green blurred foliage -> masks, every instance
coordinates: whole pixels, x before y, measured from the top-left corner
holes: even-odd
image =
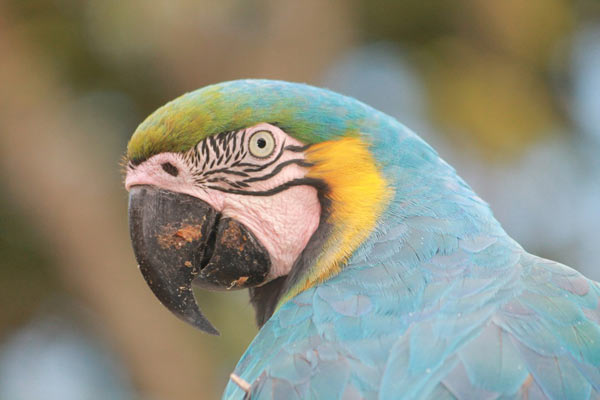
[[[391,40],[401,45],[414,59],[423,74],[429,93],[431,111],[434,118],[451,137],[461,145],[478,149],[485,157],[500,160],[510,159],[519,155],[543,136],[570,124],[563,110],[562,97],[554,83],[565,75],[568,66],[555,61],[576,27],[600,14],[597,1],[541,0],[522,1],[518,0],[497,1],[465,0],[451,2],[440,0],[424,2],[414,0],[402,1],[383,0],[369,1],[360,1],[360,14],[365,37],[370,40]]]
[[[121,92],[134,99],[144,112],[149,112],[159,104],[168,100],[163,83],[152,67],[152,60],[139,57],[129,57],[125,62],[117,64],[99,50],[90,31],[90,8],[93,3],[74,0],[9,0],[9,7],[19,27],[27,38],[50,64],[49,66],[60,73],[66,84],[78,94],[96,90]],[[125,21],[128,15],[122,11],[115,10],[114,14],[108,16],[113,18],[121,16]],[[123,7],[128,3],[119,2]]]
[[[416,0],[397,1],[393,0],[363,0],[358,3],[358,10],[359,22],[366,40],[380,41],[379,40],[393,41],[410,46],[425,46],[430,42],[442,36],[452,33],[454,29],[453,16],[456,9],[462,3],[439,0],[424,1]]]
[[[434,117],[456,140],[473,144],[486,155],[501,159],[517,155],[554,127],[568,125],[553,81],[564,72],[565,66],[552,62],[561,46],[567,41],[575,28],[600,13],[597,0],[533,0],[529,1],[511,0],[499,2],[477,0],[443,1],[356,0],[352,14],[356,21],[354,28],[361,41],[393,41],[405,48],[419,66],[428,87]],[[185,54],[187,43],[177,41],[178,32],[170,32],[161,38],[160,29],[177,29],[177,19],[181,19],[181,29],[193,23],[188,16],[196,16],[199,26],[194,28],[201,42],[198,49],[215,47],[205,35],[225,21],[236,38],[225,37],[226,29],[221,28],[214,33],[220,36],[214,45],[233,43],[246,36],[260,40],[272,15],[269,1],[229,1],[213,4],[182,1],[171,7],[162,1],[148,7],[137,1],[80,2],[73,0],[12,0],[10,6],[30,41],[35,44],[75,91],[110,90],[124,94],[134,101],[142,117],[181,92],[177,85],[162,78],[165,66],[160,58]],[[207,76],[219,75],[213,69],[223,63],[220,58],[193,68],[206,68]],[[164,42],[170,35],[175,38],[166,50]],[[136,22],[146,18],[149,24],[141,26]],[[214,49],[217,56],[222,57],[221,50]],[[246,66],[240,65],[241,74]],[[199,7],[205,12],[197,14]]]
[[[33,227],[36,223],[27,219],[13,204],[13,199],[9,198],[5,192],[0,191],[0,317],[0,342],[9,333],[18,326],[27,322],[31,316],[37,312],[44,302],[48,301],[54,294],[62,289],[58,278],[55,273],[55,264],[51,249],[47,248],[39,234]]]

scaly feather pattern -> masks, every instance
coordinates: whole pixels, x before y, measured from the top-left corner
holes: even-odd
[[[161,108],[141,124],[128,145],[128,158],[133,165],[161,152],[186,152],[205,138],[267,122],[278,126],[299,140],[319,150],[322,143],[339,141],[337,148],[360,141],[371,155],[363,155],[361,147],[349,146],[371,164],[359,168],[369,173],[358,179],[331,176],[331,169],[320,169],[333,160],[316,160],[312,173],[327,181],[333,192],[351,194],[337,210],[353,210],[352,198],[361,201],[359,188],[334,186],[360,184],[374,178],[378,200],[369,203],[384,209],[362,210],[368,220],[355,224],[362,232],[345,231],[328,237],[314,264],[298,272],[318,279],[297,279],[240,361],[234,372],[251,385],[248,395],[230,381],[223,398],[234,399],[462,399],[600,399],[600,287],[568,267],[528,254],[504,232],[487,206],[425,142],[394,119],[354,99],[305,85],[263,80],[242,80],[210,86],[185,95]],[[318,265],[319,255],[334,255],[332,263]],[[329,231],[340,232],[343,222],[333,219]],[[338,172],[353,174],[351,163]],[[328,199],[335,211],[335,197]]]
[[[600,287],[568,267],[528,254],[502,230],[486,205],[429,146],[401,125],[387,121],[388,130],[371,133],[368,139],[385,177],[393,187],[394,196],[367,240],[357,249],[341,272],[322,283],[310,287],[283,304],[263,327],[237,366],[235,373],[251,384],[250,399],[591,399],[600,398]],[[227,399],[241,399],[245,394],[231,382],[223,397]]]

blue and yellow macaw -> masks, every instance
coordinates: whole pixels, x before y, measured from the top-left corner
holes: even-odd
[[[260,331],[239,362],[223,397],[230,399],[600,399],[600,286],[567,266],[529,254],[504,232],[487,205],[426,142],[394,119],[354,99],[308,85],[266,80],[240,80],[209,86],[183,96],[158,109],[139,126],[128,144],[126,186],[130,193],[129,214],[133,246],[142,274],[158,298],[180,318],[210,333],[218,332],[198,309],[190,287],[227,290],[248,288]]]

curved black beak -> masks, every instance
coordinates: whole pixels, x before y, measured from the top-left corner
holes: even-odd
[[[227,290],[251,287],[265,282],[270,268],[270,258],[268,253],[247,228],[230,218],[224,218],[207,203],[197,198],[184,194],[172,192],[152,186],[132,186],[129,196],[129,215],[130,233],[134,251],[140,270],[150,288],[163,305],[181,319],[208,333],[219,334],[215,328],[201,312],[196,303],[192,289],[192,283],[202,288]]]

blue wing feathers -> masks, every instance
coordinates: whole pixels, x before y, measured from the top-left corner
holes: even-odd
[[[384,240],[357,256],[345,272],[314,288],[308,289],[281,307],[262,329],[236,369],[236,373],[252,384],[252,399],[305,398],[338,399],[414,399],[429,398],[466,399],[470,398],[511,399],[598,399],[600,380],[600,288],[570,268],[526,254],[521,248],[506,244],[510,239],[495,235],[448,240],[425,229],[409,232],[396,227],[393,237],[417,241],[420,252],[397,246],[394,240]],[[242,399],[243,392],[230,383],[223,398]],[[400,270],[395,262],[398,256],[404,264]],[[290,391],[291,396],[277,397]]]
[[[515,347],[509,334],[491,322],[472,341],[458,352],[459,357],[469,380],[473,386],[490,392],[512,394],[516,393],[529,374],[517,348]]]
[[[556,355],[549,357],[543,356],[531,349],[519,343],[518,344],[521,356],[525,362],[533,378],[547,396],[553,399],[588,399],[591,393],[591,385],[579,371],[567,355],[560,356]]]
[[[444,384],[440,383],[433,388],[432,392],[427,395],[424,399],[429,400],[457,400],[457,398]]]
[[[380,398],[446,398],[450,399],[479,398],[513,398],[584,399],[597,398],[600,384],[600,328],[598,324],[600,299],[598,286],[567,267],[522,253],[518,259],[512,253],[501,257],[515,264],[502,270],[501,276],[492,276],[488,267],[466,268],[465,263],[475,259],[469,254],[492,250],[498,240],[489,237],[461,242],[453,254],[432,256],[420,269],[413,268],[401,278],[382,281],[376,268],[365,266],[348,275],[343,274],[318,287],[307,290],[283,306],[265,326],[235,371],[253,384],[253,399],[277,399],[281,393],[292,391],[297,398]],[[243,393],[230,383],[225,398],[242,398]],[[450,276],[457,274],[462,279],[449,278],[435,272],[445,264]],[[406,307],[401,306],[402,299],[420,299]]]

